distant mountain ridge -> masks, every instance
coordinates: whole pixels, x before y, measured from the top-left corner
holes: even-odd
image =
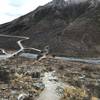
[[[81,0],[78,3],[77,0],[70,0],[66,1],[62,0],[54,0],[43,6],[38,7],[38,8],[31,12],[12,21],[11,22],[0,25],[0,34],[7,34],[12,35],[27,36],[31,39],[23,43],[25,44],[23,45],[30,46],[37,48],[42,49],[45,47],[43,46],[49,45],[50,49],[50,51],[52,54],[61,55],[71,56],[78,55],[88,55],[88,54],[92,56],[93,55],[98,55],[100,52],[99,48],[100,42],[100,37],[99,39],[100,33],[100,27],[99,29],[100,21],[100,8],[99,1],[97,0],[99,2],[95,2],[95,0],[84,0],[84,2],[80,2],[83,1]]]

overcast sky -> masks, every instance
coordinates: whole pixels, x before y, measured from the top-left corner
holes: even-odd
[[[11,21],[12,20],[16,18],[29,12],[33,10],[40,5],[43,5],[51,1],[52,0],[0,0],[0,24]]]

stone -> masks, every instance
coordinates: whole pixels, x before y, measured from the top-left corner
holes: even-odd
[[[32,78],[40,78],[40,72],[33,72],[32,74]]]
[[[39,83],[34,83],[33,86],[36,90],[42,90],[46,87],[45,86],[42,82],[37,82]]]
[[[18,100],[25,100],[25,98],[28,98],[28,95],[24,93],[19,95],[18,98],[17,98]],[[27,100],[27,99],[26,100]]]
[[[0,89],[4,90],[8,89],[8,84],[0,84]]]
[[[10,74],[8,70],[4,69],[0,70],[0,81],[2,81],[6,83],[9,82],[10,78]]]

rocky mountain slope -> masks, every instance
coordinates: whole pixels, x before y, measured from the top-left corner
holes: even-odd
[[[66,1],[62,0],[54,0],[43,6],[38,7],[37,9],[31,12],[26,15],[20,17],[8,23],[6,23],[2,25],[0,25],[0,34],[18,35],[22,36],[26,36],[30,37],[30,40],[24,42],[24,45],[29,46],[35,47],[41,49],[42,49],[47,45],[49,45],[50,49],[50,52],[57,55],[67,55],[65,56],[71,55],[69,56],[78,55],[84,55],[86,56],[87,54],[92,56],[93,55],[98,55],[100,52],[100,40],[99,36],[100,28],[99,29],[100,23],[100,9],[99,0],[70,0]],[[3,44],[2,46],[0,43],[0,47],[7,47]]]

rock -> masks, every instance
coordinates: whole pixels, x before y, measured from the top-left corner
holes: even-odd
[[[64,66],[60,65],[62,66],[59,66],[59,70],[64,70]]]
[[[10,75],[9,70],[4,69],[0,69],[0,81],[2,81],[6,83],[10,81]]]
[[[41,82],[37,83],[34,83],[33,86],[36,90],[41,90],[42,91],[45,87],[45,85]]]
[[[18,78],[22,78],[23,76],[23,74],[21,74],[15,73],[15,77]]]
[[[58,94],[63,96],[64,94],[64,89],[61,87],[59,85],[56,89],[56,90]]]
[[[30,76],[31,76],[32,72],[30,71],[28,71],[23,74]]]
[[[52,67],[49,67],[45,70],[49,71],[53,71]]]
[[[29,94],[22,93],[24,94],[20,94],[17,99],[20,100],[34,100],[33,96],[32,96]]]
[[[22,94],[20,94],[17,99],[18,100],[28,100],[25,98],[28,98],[28,95],[24,93]]]
[[[33,72],[32,74],[32,78],[40,78],[40,72]]]
[[[11,74],[14,74],[16,72],[15,68],[11,68],[10,70]]]
[[[0,89],[4,90],[8,89],[8,84],[0,84]]]
[[[30,97],[26,97],[26,98],[22,100],[34,100],[34,99]]]

